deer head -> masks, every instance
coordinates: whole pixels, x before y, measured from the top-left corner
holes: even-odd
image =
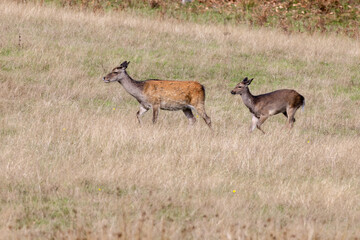
[[[127,74],[125,70],[130,62],[125,61],[117,67],[113,69],[111,73],[107,74],[104,78],[103,76],[103,81],[106,83],[118,81],[119,82],[124,78],[128,75]]]
[[[234,94],[239,94],[241,95],[247,91],[248,87],[251,83],[253,79],[253,78],[249,80],[247,77],[245,78],[244,78],[242,82],[238,83],[235,87],[231,92],[231,94],[236,95]]]

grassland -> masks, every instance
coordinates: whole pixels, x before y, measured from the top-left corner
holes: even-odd
[[[138,14],[152,16],[159,16],[164,19],[174,19],[190,21],[199,23],[218,23],[234,25],[246,24],[252,27],[267,27],[280,29],[284,32],[290,34],[294,32],[306,32],[312,34],[318,32],[324,33],[329,32],[336,33],[358,39],[360,38],[360,2],[357,0],[292,0],[288,1],[280,0],[195,0],[182,5],[181,0],[71,0],[14,0],[25,2],[36,2],[42,4],[55,4],[59,6],[67,7],[96,12],[117,11],[126,11],[130,10],[134,11]]]
[[[360,122],[360,41],[346,37],[327,35],[285,34],[280,31],[260,28],[211,24],[206,25],[161,18],[139,16],[131,11],[100,13],[81,12],[58,8],[2,1],[0,5],[0,225],[0,238],[9,239],[55,238],[194,239],[269,239],[350,239],[360,236]],[[155,78],[199,81],[206,86],[207,99],[206,108],[213,122],[214,131],[210,131],[200,118],[195,127],[189,127],[182,112],[160,112],[158,125],[151,125],[151,113],[145,114],[143,126],[138,125],[135,115],[138,103],[123,90],[119,84],[104,84],[100,78],[123,60],[131,61],[127,72],[136,79]],[[250,115],[238,96],[231,96],[230,89],[245,76],[255,77],[250,89],[257,94],[281,88],[294,88],[306,98],[305,112],[297,112],[295,128],[290,132],[283,129],[286,119],[282,116],[271,117],[263,126],[266,136],[257,131],[249,135]]]

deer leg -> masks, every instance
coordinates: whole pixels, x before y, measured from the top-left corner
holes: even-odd
[[[198,107],[200,108],[196,108],[196,109],[198,113],[204,120],[210,129],[212,129],[211,122],[211,121],[210,117],[208,117],[205,111],[204,107]]]
[[[288,126],[290,130],[293,126],[295,121],[295,118],[294,118],[297,108],[290,108],[287,110],[288,114]]]
[[[252,123],[250,127],[250,132],[252,132],[256,127],[259,120],[255,115],[252,115]]]
[[[159,106],[155,105],[154,107],[153,105],[153,123],[154,125],[157,121],[159,110]]]
[[[137,114],[137,118],[139,122],[139,124],[143,123],[141,121],[141,116],[146,113],[149,109],[145,108],[144,106],[140,105],[140,109],[137,113],[136,116]]]
[[[259,121],[258,121],[256,126],[261,132],[262,130],[263,135],[264,134],[266,133],[261,129],[261,126],[268,117],[269,116],[260,116]]]
[[[196,122],[196,119],[193,114],[191,109],[189,108],[184,109],[183,111],[185,115],[188,119],[189,120],[189,124],[192,125]]]
[[[284,110],[283,114],[288,120],[288,116],[286,110],[285,112]],[[287,120],[284,127],[286,128],[287,126]]]

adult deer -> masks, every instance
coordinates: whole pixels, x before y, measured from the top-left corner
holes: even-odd
[[[302,106],[304,109],[305,103],[305,98],[294,90],[288,89],[283,89],[272,92],[259,95],[256,96],[252,95],[248,87],[251,83],[253,79],[248,80],[247,76],[242,82],[238,83],[235,87],[231,92],[232,95],[240,94],[244,103],[249,109],[252,114],[252,124],[250,128],[251,133],[256,127],[264,133],[265,133],[261,128],[261,126],[267,118],[271,116],[279,113],[283,113],[287,119],[287,126],[291,129],[295,121],[294,117],[296,112],[298,108]]]
[[[141,116],[151,108],[153,109],[153,123],[156,123],[158,117],[159,109],[173,111],[182,110],[189,121],[190,126],[197,121],[192,112],[194,108],[211,129],[211,120],[207,115],[205,111],[205,90],[204,86],[197,82],[193,81],[177,81],[165,80],[151,79],[143,81],[137,81],[131,78],[126,71],[127,67],[130,62],[125,61],[119,66],[114,68],[111,73],[102,78],[105,83],[115,82],[119,82],[129,94],[136,98],[136,99],[140,104],[140,109],[137,113],[137,119],[141,125]]]

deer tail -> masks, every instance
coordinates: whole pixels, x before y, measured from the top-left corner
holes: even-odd
[[[304,112],[305,104],[305,99],[304,97],[303,102],[301,108],[302,108],[302,112]]]

